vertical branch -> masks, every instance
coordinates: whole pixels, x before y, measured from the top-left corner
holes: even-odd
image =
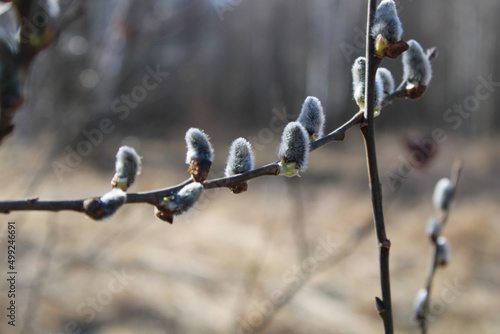
[[[434,253],[425,288],[426,293],[425,298],[422,302],[423,303],[421,309],[418,309],[418,304],[417,302],[416,318],[421,334],[427,334],[428,330],[428,317],[430,313],[430,301],[431,291],[437,268],[438,268],[447,264],[447,255],[444,255],[444,263],[443,260],[443,254],[440,254],[438,237],[443,238],[440,236],[442,227],[444,227],[449,216],[450,204],[448,203],[445,210],[441,211],[441,215],[438,223],[441,227],[436,235],[433,235],[434,232],[431,228],[428,232],[434,248]],[[453,193],[447,198],[450,203],[455,195],[458,183],[463,167],[463,161],[459,159],[453,163],[450,179],[453,185]]]
[[[365,94],[366,120],[361,126],[361,131],[364,137],[371,192],[374,221],[378,243],[379,253],[380,276],[382,296],[382,300],[376,298],[376,305],[384,324],[385,334],[393,334],[393,326],[392,309],[390,285],[389,260],[390,241],[386,237],[382,200],[382,191],[379,176],[377,162],[374,128],[375,88],[375,76],[377,68],[380,63],[380,59],[375,56],[374,41],[370,33],[373,22],[377,4],[376,0],[368,0],[366,51],[366,81],[365,85],[366,89]]]

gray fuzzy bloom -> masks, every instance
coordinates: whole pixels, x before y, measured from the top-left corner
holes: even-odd
[[[444,266],[448,264],[450,259],[450,249],[449,244],[446,238],[442,236],[441,236],[437,239],[436,246],[436,264],[439,266]]]
[[[445,211],[449,209],[452,200],[455,192],[455,187],[453,183],[450,179],[446,178],[441,178],[436,184],[434,191],[432,201],[433,199],[433,204],[435,209]]]
[[[388,95],[392,94],[395,88],[395,82],[391,72],[386,68],[380,67],[377,71],[376,76],[376,80],[381,82],[382,84],[383,89],[382,89],[384,97]]]
[[[312,141],[319,139],[323,136],[323,130],[324,126],[325,118],[322,106],[320,100],[312,96],[308,96],[305,100],[303,104],[301,112],[297,120],[299,122],[303,125]]]
[[[398,16],[395,2],[392,0],[383,0],[379,5],[375,13],[374,24],[371,30],[371,36],[375,39],[378,35],[382,35],[390,44],[400,41],[402,37],[403,31],[401,22]]]
[[[239,138],[234,140],[229,150],[229,154],[225,171],[225,175],[228,177],[230,176],[247,172],[253,169],[255,164],[255,159],[253,154],[251,145],[248,141],[243,138]]]
[[[100,218],[105,218],[112,215],[125,203],[126,199],[126,193],[119,189],[113,189],[100,198],[103,205],[104,211],[104,215]]]
[[[363,107],[364,109],[365,93],[365,89],[366,67],[366,57],[358,57],[355,61],[352,67],[353,91],[353,96],[354,100],[358,103],[363,103]]]
[[[84,202],[84,211],[87,215],[93,219],[98,220],[103,220],[110,217],[125,203],[126,199],[126,193],[118,188],[113,188],[113,189],[99,198],[89,199]]]
[[[185,186],[180,190],[176,194],[169,197],[165,198],[162,204],[166,207],[175,215],[180,215],[189,211],[194,208],[201,196],[204,188],[200,183],[194,182]]]
[[[415,314],[417,319],[421,319],[425,316],[426,310],[427,301],[428,297],[428,293],[427,289],[423,288],[418,291],[418,292],[414,300],[413,306],[414,308]]]
[[[426,232],[430,239],[434,242],[436,242],[442,231],[443,225],[440,220],[436,217],[432,216],[428,221],[426,228]]]
[[[116,174],[112,182],[113,187],[119,188],[125,191],[135,182],[136,176],[140,174],[141,170],[141,158],[136,152],[133,148],[126,146],[121,146],[116,155],[116,162],[115,166]]]
[[[305,171],[307,167],[310,141],[309,140],[309,135],[300,122],[289,122],[285,128],[282,135],[281,144],[279,150],[279,156],[281,160],[280,164],[282,168],[281,174],[288,176],[293,176],[298,175],[298,172]]]
[[[186,163],[190,165],[193,160],[206,160],[212,162],[214,157],[214,152],[209,140],[208,136],[201,130],[196,128],[191,128],[186,132],[185,139],[187,146]]]
[[[353,97],[356,102],[361,109],[365,109],[365,95],[366,63],[366,57],[358,57],[355,61],[352,67],[353,89]],[[381,98],[382,100],[383,83],[380,79],[375,79],[375,108],[380,110]],[[377,111],[374,115],[378,115]]]
[[[403,53],[402,59],[403,65],[403,81],[407,82],[406,88],[410,89],[414,87],[424,86],[428,86],[432,77],[432,69],[428,57],[418,42],[414,40],[410,40],[406,43],[409,45],[409,49]]]

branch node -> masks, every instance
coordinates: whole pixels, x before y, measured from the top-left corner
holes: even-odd
[[[390,249],[391,245],[391,244],[390,240],[387,239],[383,241],[384,242],[379,243],[379,247],[382,248]]]
[[[237,194],[244,192],[248,190],[248,183],[246,182],[242,182],[228,188],[230,189],[232,193]]]
[[[39,199],[38,197],[30,197],[32,198],[28,198],[27,201],[28,205],[32,205],[36,203]]]
[[[382,316],[385,311],[386,311],[385,306],[383,302],[380,298],[376,297],[375,298],[375,302],[376,308],[380,315]]]
[[[88,215],[90,217],[96,219],[102,215],[104,213],[104,209],[101,200],[97,198],[92,198],[84,200],[83,205],[83,209],[84,213]]]

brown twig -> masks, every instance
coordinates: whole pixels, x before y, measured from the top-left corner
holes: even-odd
[[[366,113],[367,117],[366,122],[361,125],[361,131],[364,137],[366,150],[374,220],[378,243],[379,253],[380,277],[382,295],[382,299],[376,298],[376,306],[383,321],[384,325],[385,334],[393,334],[394,330],[393,326],[389,263],[389,251],[391,244],[386,235],[382,199],[382,189],[379,177],[377,162],[374,128],[375,90],[375,76],[380,60],[375,54],[374,40],[371,34],[377,4],[377,0],[369,0],[368,4],[366,48],[366,77],[365,90]]]

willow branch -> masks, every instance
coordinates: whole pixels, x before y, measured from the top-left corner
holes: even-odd
[[[8,213],[12,211],[70,211],[83,212],[83,203],[85,199],[77,200],[49,200],[43,201],[36,198],[30,198],[25,200],[5,201],[0,202],[0,213]],[[230,188],[242,182],[263,176],[270,175],[268,176],[277,175],[277,168],[278,161],[245,173],[226,178],[222,178],[205,181],[204,184],[205,189],[225,187]],[[172,187],[152,191],[128,194],[126,203],[144,203],[156,205],[165,197],[172,195],[191,182],[191,180],[187,180],[180,184]],[[310,151],[313,151],[329,143],[343,141],[347,131],[355,126],[364,122],[364,113],[360,111],[344,124],[327,135],[317,140],[310,144]],[[382,107],[397,99],[406,97],[406,91],[399,89],[395,92],[387,96],[382,103]],[[5,116],[6,109],[2,108],[2,116],[0,116],[0,142],[3,137],[2,125],[10,124],[10,117],[9,121]],[[433,48],[428,51],[429,59],[433,59],[436,55],[437,51]],[[13,118],[14,113],[10,114]]]
[[[0,202],[0,213],[9,213],[12,211],[68,211],[83,212],[85,199],[73,200],[41,200],[34,197],[22,200],[4,201]],[[280,168],[277,161],[245,173],[232,176],[208,180],[203,183],[204,189],[222,188],[224,187],[229,188],[246,181],[264,176],[277,176]],[[163,198],[173,195],[185,186],[193,181],[189,179],[178,185],[162,189],[151,191],[127,194],[126,204],[137,203],[144,203],[153,205],[157,205],[161,202]],[[340,127],[319,140],[312,143],[310,147],[311,152],[331,142],[343,140],[347,131],[363,121],[363,114],[359,112],[350,119],[350,120]]]
[[[381,60],[375,56],[375,42],[371,35],[371,29],[373,25],[377,2],[376,0],[368,0],[368,6],[366,44],[366,81],[365,85],[366,89],[365,93],[366,111],[366,122],[362,124],[361,129],[365,142],[370,183],[373,212],[375,228],[377,236],[379,252],[380,280],[381,284],[382,300],[376,297],[376,306],[383,321],[385,334],[394,334],[390,285],[389,256],[389,250],[391,245],[386,235],[382,199],[382,189],[379,177],[377,162],[374,128],[375,88],[375,75]]]

